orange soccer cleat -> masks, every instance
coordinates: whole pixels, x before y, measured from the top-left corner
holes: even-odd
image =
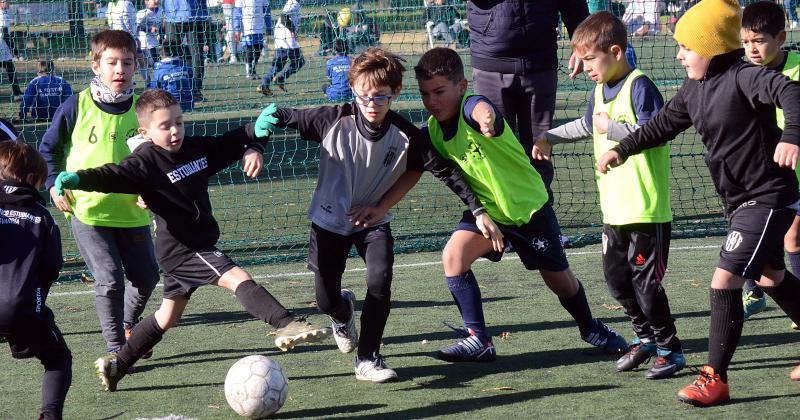
[[[722,404],[726,402],[730,399],[729,392],[729,386],[721,380],[720,375],[714,371],[713,367],[705,365],[700,371],[700,373],[693,383],[685,387],[678,392],[678,397],[682,402],[696,406],[705,407]]]

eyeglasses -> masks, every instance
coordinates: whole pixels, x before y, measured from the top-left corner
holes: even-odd
[[[365,96],[357,95],[354,90],[353,93],[354,97],[357,103],[364,106],[368,106],[371,101],[377,106],[384,106],[388,105],[390,100],[394,95],[384,95],[371,97],[369,96]]]

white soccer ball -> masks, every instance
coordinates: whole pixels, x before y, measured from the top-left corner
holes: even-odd
[[[288,381],[285,374],[279,364],[267,357],[259,355],[251,355],[238,360],[229,370],[226,377],[224,387],[227,402],[235,412],[244,417],[259,419],[269,416],[277,412],[283,406],[288,394]]]

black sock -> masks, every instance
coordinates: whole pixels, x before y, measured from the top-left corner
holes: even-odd
[[[800,273],[800,251],[796,251],[798,252],[787,252],[787,255],[789,260],[792,273]]]
[[[744,292],[747,293],[752,292],[753,296],[760,299],[764,296],[764,291],[758,286],[754,280],[750,279],[746,279],[744,286]]]
[[[486,329],[480,289],[472,271],[469,270],[457,276],[446,276],[446,283],[458,307],[465,325],[469,329],[484,342],[492,340]]]
[[[292,315],[263,287],[251,280],[242,283],[238,286],[234,294],[248,313],[276,328],[281,328],[289,324],[293,319]]]
[[[156,345],[162,339],[164,332],[157,322],[154,315],[150,315],[138,323],[126,343],[117,353],[117,357],[118,369],[123,372],[126,372],[130,366],[134,365],[139,359]]]
[[[710,323],[708,364],[719,374],[723,382],[727,383],[727,370],[741,336],[744,318],[743,313],[743,305],[741,297],[742,289],[711,289],[710,291],[710,304],[711,308]]]
[[[762,287],[765,293],[767,293],[788,316],[792,321],[800,325],[800,280],[786,269],[783,281],[777,287]]]
[[[49,420],[61,420],[63,416],[63,408],[67,393],[70,387],[72,380],[72,360],[71,353],[66,350],[48,354],[42,362],[45,368],[45,371],[42,382],[42,406],[40,411],[42,419]]]
[[[573,297],[566,298],[558,297],[561,304],[571,315],[576,322],[580,331],[581,336],[584,337],[588,335],[592,330],[595,324],[591,312],[582,284],[578,280],[579,289]]]

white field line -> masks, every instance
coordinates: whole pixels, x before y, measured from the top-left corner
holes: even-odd
[[[314,274],[308,270],[301,272],[294,272],[253,276],[255,280],[262,279],[280,278],[293,277],[310,277]],[[438,265],[442,264],[440,260],[426,262],[403,264],[396,264],[392,267],[396,269]],[[95,294],[93,290],[85,291],[59,292],[50,293],[49,297],[87,295]],[[671,247],[669,252],[676,251],[719,248],[719,245],[703,245],[701,246],[691,246]],[[567,252],[567,256],[572,256],[597,254],[601,251],[598,250],[594,251]],[[366,271],[366,268],[354,268],[345,270],[345,273],[362,272]],[[518,260],[519,256],[513,256],[503,257],[502,261]],[[475,262],[489,262],[489,260],[484,259],[480,259]],[[156,287],[163,287],[163,283],[159,283]]]

